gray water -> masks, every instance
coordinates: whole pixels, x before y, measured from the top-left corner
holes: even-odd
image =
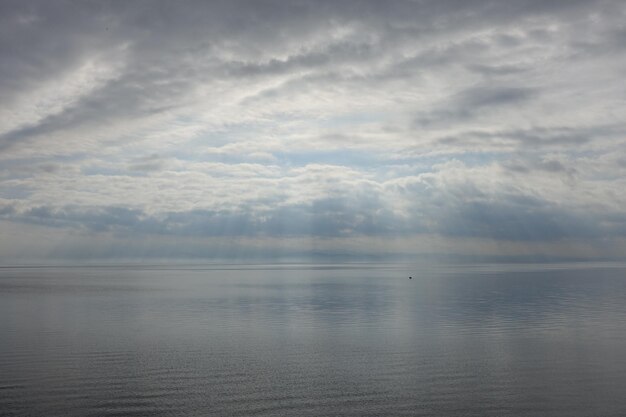
[[[626,268],[618,265],[560,265],[540,266],[490,265],[423,268],[381,264],[375,265],[274,265],[166,267],[0,268],[0,416],[226,415],[231,416],[379,416],[384,415],[469,416],[626,416]]]

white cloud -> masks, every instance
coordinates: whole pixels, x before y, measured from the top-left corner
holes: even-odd
[[[545,252],[580,255],[583,247],[562,243],[569,239],[592,239],[599,257],[605,241],[626,236],[624,138],[624,90],[619,88],[625,65],[623,20],[626,10],[621,2],[413,2],[399,0],[383,6],[378,2],[300,2],[285,4],[249,2],[165,4],[167,15],[154,16],[156,8],[142,3],[112,3],[95,10],[87,3],[66,7],[43,2],[8,7],[1,26],[11,35],[0,40],[0,214],[6,223],[51,225],[68,233],[120,233],[134,239],[143,234],[170,235],[191,243],[198,235],[253,239],[319,239],[324,236],[368,242],[417,235],[509,242],[507,255]],[[505,247],[483,244],[494,253]],[[426,250],[414,239],[414,251]]]

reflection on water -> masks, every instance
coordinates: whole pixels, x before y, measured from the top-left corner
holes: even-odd
[[[296,415],[589,416],[626,416],[626,268],[618,265],[580,265],[443,267],[426,269],[399,265],[317,265],[177,267],[57,268],[0,268],[0,415],[269,415]]]

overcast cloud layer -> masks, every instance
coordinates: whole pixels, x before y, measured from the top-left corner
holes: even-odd
[[[434,254],[617,258],[626,255],[626,8],[624,1],[226,1],[40,2],[3,0],[0,5],[0,256],[6,262],[30,258],[206,257],[300,255],[337,255]]]

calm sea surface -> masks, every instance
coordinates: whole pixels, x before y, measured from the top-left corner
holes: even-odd
[[[485,265],[421,268],[402,265],[273,265],[165,267],[0,268],[0,416],[224,415],[233,416],[394,416],[626,416],[626,267],[612,264],[551,265],[547,266]]]

